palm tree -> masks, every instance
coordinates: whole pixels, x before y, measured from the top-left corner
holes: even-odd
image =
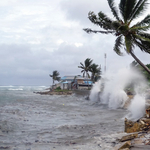
[[[83,73],[83,76],[84,78],[86,73],[86,78],[90,78],[90,76],[88,72],[89,72],[92,64],[93,59],[92,61],[90,58],[87,58],[84,62],[84,64],[80,62],[81,66],[79,66],[77,67],[82,69],[81,73]]]
[[[58,71],[56,70],[54,71],[53,71],[52,75],[48,75],[51,77],[52,77],[53,81],[53,86],[55,81],[60,81],[60,79],[59,75],[60,75]]]
[[[150,28],[150,15],[147,15],[145,18],[133,25],[131,23],[136,19],[141,16],[147,7],[148,5],[148,0],[120,0],[119,6],[119,10],[121,15],[119,17],[118,11],[115,5],[114,4],[114,0],[107,0],[112,13],[115,18],[115,20],[113,20],[108,17],[104,13],[100,11],[96,16],[94,12],[89,12],[88,17],[91,22],[103,29],[103,31],[99,31],[88,29],[90,28],[82,29],[89,33],[93,32],[91,33],[113,34],[117,37],[115,41],[115,44],[113,49],[118,55],[122,56],[124,54],[121,52],[121,48],[124,48],[127,54],[129,54],[147,71],[150,75],[150,69],[146,66],[138,59],[134,53],[134,49],[136,46],[140,48],[141,51],[145,52],[150,54],[150,34],[145,32],[149,30]]]
[[[101,69],[97,64],[93,63],[91,66],[90,71],[92,73],[91,78],[92,81],[95,82],[99,79],[100,79]]]

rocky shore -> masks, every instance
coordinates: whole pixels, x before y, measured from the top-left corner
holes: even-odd
[[[42,95],[70,95],[75,94],[77,96],[84,96],[89,97],[90,93],[90,90],[70,90],[58,91],[46,90],[48,91],[44,91],[34,92],[34,93]]]
[[[34,92],[34,93],[42,95],[70,95],[74,92],[70,91],[44,91],[42,92]]]
[[[119,143],[115,146],[114,150],[131,150],[129,149],[134,150],[149,150],[150,148],[150,118],[146,118],[144,117],[139,120],[134,122],[133,122],[129,120],[125,119],[125,129],[126,135],[122,137],[119,140],[118,138]]]

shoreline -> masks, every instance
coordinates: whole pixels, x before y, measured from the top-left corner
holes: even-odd
[[[44,91],[34,92],[32,93],[43,95],[70,95],[74,94],[78,96],[89,96],[90,94],[90,90],[70,90],[64,91],[66,90],[62,91]]]

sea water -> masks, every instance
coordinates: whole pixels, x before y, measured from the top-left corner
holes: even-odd
[[[36,94],[33,92],[42,91],[49,87],[43,86],[0,86],[0,148],[6,148],[10,150],[66,150],[81,149],[85,150],[108,149],[112,149],[117,143],[117,138],[123,134],[124,128],[124,122],[123,118],[127,112],[123,109],[119,109],[113,110],[109,108],[102,108],[99,104],[92,101],[86,100],[84,96],[75,95],[75,94],[66,96],[48,95],[42,95]]]

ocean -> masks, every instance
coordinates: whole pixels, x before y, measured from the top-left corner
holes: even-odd
[[[127,113],[127,110],[123,109],[111,109],[106,106],[90,100],[86,100],[85,96],[76,94],[66,96],[60,95],[40,95],[33,92],[43,91],[49,87],[43,86],[0,86],[0,150],[4,149],[11,150],[108,150],[112,150],[115,145],[118,144],[117,139],[118,138],[125,134],[124,131],[124,117]]]

